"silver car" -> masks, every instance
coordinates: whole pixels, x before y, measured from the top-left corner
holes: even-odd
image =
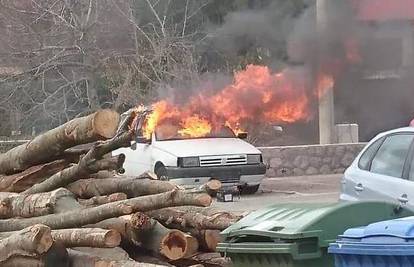
[[[372,139],[356,158],[350,167],[347,169],[341,182],[342,186],[340,197],[341,200],[351,201],[364,200],[379,200],[406,205],[414,209],[414,142],[414,127],[406,127],[382,133]]]

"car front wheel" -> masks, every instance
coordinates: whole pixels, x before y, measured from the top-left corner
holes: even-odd
[[[168,181],[169,179],[167,175],[167,171],[165,167],[163,166],[158,166],[160,167],[156,168],[155,173],[157,175],[158,179],[164,181]]]
[[[260,186],[260,184],[256,185],[248,185],[240,186],[240,188],[239,189],[241,194],[245,194],[246,195],[251,194],[255,194],[258,190]]]

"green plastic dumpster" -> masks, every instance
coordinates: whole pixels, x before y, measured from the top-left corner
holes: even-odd
[[[412,211],[397,205],[383,202],[341,202],[330,204],[303,204],[299,203],[274,205],[254,212],[244,218],[221,233],[224,241],[218,244],[217,250],[222,254],[231,258],[234,267],[265,267],[269,266],[278,267],[334,267],[333,257],[327,254],[329,243],[335,242],[338,235],[343,233],[347,228],[366,225],[374,222],[414,215]]]

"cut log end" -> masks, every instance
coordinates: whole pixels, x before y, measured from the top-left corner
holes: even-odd
[[[205,249],[208,251],[212,251],[212,252],[216,251],[217,244],[222,241],[221,240],[220,231],[218,230],[208,230],[210,229],[204,231],[204,233]]]
[[[211,205],[212,201],[212,199],[210,195],[206,194],[200,194],[197,196],[198,204],[199,202],[200,206],[207,207]]]
[[[214,180],[210,180],[206,185],[206,186],[209,190],[217,192],[220,188],[221,190],[222,184],[219,180],[213,179]]]
[[[184,258],[189,257],[195,254],[198,249],[198,244],[197,240],[193,237],[178,230],[173,230],[167,234],[161,241],[160,249],[160,253],[166,257],[171,260],[176,260]]]
[[[44,225],[40,225],[35,225],[30,228],[30,232],[34,233],[33,234],[34,239],[37,244],[36,249],[36,253],[41,254],[49,250],[53,243],[53,241],[50,228]]]
[[[93,128],[95,132],[105,139],[111,138],[115,135],[119,121],[120,117],[118,113],[112,110],[106,109],[105,110],[101,110],[96,113],[93,120]]]
[[[120,233],[115,230],[108,230],[105,235],[104,237],[104,241],[105,247],[106,247],[110,248],[115,247],[119,245],[121,241],[121,237]]]
[[[154,224],[155,221],[145,214],[140,212],[138,212],[131,215],[130,214],[130,219],[131,225],[132,225],[136,228],[143,230],[141,231],[146,231],[153,228]]]

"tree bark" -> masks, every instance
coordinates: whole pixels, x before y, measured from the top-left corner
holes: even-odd
[[[0,240],[0,264],[10,258],[14,256],[24,256],[31,257],[39,255],[43,253],[47,252],[52,245],[53,241],[50,228],[44,225],[34,225],[15,233],[4,239]]]
[[[192,189],[191,191],[196,192],[205,192],[209,194],[211,196],[215,196],[222,186],[222,184],[219,180],[213,179],[202,185],[197,188]]]
[[[107,248],[111,248],[115,247],[119,245],[121,241],[121,236],[117,231],[113,230],[107,230],[96,228],[77,228],[73,229],[52,230],[52,236],[54,241],[62,243],[66,247],[92,247]]]
[[[27,143],[16,147],[3,154],[0,155],[0,174],[11,174],[22,171],[32,166],[44,163],[56,158],[63,153],[65,149],[84,143],[94,142],[94,141],[113,137],[117,128],[119,120],[119,114],[114,111],[108,110],[101,110],[88,116],[74,119],[58,127],[36,137]]]
[[[71,267],[160,267],[164,265],[160,265],[145,263],[136,262],[128,257],[124,257],[118,258],[113,255],[108,255],[107,252],[109,251],[100,249],[103,252],[97,253],[96,251],[92,252],[88,252],[80,251],[72,249],[68,249],[69,255],[71,262]]]
[[[128,214],[138,211],[145,211],[167,207],[184,205],[207,206],[211,205],[211,198],[208,194],[190,193],[180,190],[175,190],[169,192],[153,195],[134,198],[106,204],[99,206],[80,210],[76,210],[65,212],[58,214],[53,214],[32,218],[14,219],[0,220],[0,232],[19,230],[31,225],[41,223],[47,225],[53,229],[72,228],[80,227],[84,225],[91,224],[110,218]]]
[[[53,240],[66,247],[90,247],[107,248],[111,248],[115,247],[119,245],[121,241],[121,237],[119,233],[115,230],[109,229],[108,230],[99,228],[78,228],[70,229],[66,229],[52,230],[51,233]],[[13,232],[0,232],[0,238],[7,238],[19,232],[17,231]]]
[[[235,221],[231,219],[224,213],[218,213],[212,216],[207,216],[200,213],[179,211],[179,209],[171,208],[166,208],[158,210],[153,210],[145,213],[148,215],[159,221],[163,224],[168,227],[171,225],[181,225],[184,229],[187,227],[201,229],[208,229],[223,230],[227,228],[232,225]]]
[[[10,258],[4,262],[0,262],[2,267],[20,267],[24,266],[31,267],[44,267],[53,266],[66,267],[70,267],[69,257],[66,249],[62,244],[53,243],[49,250],[43,254],[29,257],[25,256],[15,256]]]
[[[178,187],[167,181],[151,180],[152,179],[131,178],[109,178],[107,179],[85,179],[79,180],[67,186],[68,189],[76,195],[82,198],[89,198],[94,196],[105,195],[111,194],[117,192],[121,192],[125,193],[130,197],[136,197],[141,196],[161,193],[173,190]]]
[[[198,241],[190,235],[175,229],[172,230],[165,227],[163,225],[143,214],[142,213],[141,218],[142,227],[138,226],[139,231],[136,235],[136,241],[140,242],[140,246],[156,254],[160,254],[171,260],[175,260],[191,256],[191,255],[195,254],[198,249]]]
[[[79,203],[83,206],[86,207],[92,207],[101,205],[109,203],[127,199],[127,195],[124,193],[113,193],[113,194],[102,196],[97,196],[87,199],[78,199]]]
[[[116,170],[121,169],[123,164],[125,160],[125,155],[121,154],[110,158],[105,158],[97,160],[95,158],[91,159],[87,155],[81,159],[79,163],[63,170],[53,175],[44,181],[29,188],[21,193],[27,194],[31,194],[45,192],[53,190],[57,188],[65,186],[70,183],[73,182],[82,177],[88,177],[89,174],[95,173],[101,170]]]
[[[197,239],[199,243],[199,247],[201,251],[208,252],[215,252],[216,250],[217,244],[222,241],[221,237],[220,232],[219,230],[212,230],[208,229],[204,230],[194,228],[189,230],[189,233]]]
[[[154,221],[148,221],[150,220],[144,221],[148,218],[147,216],[143,217],[141,212],[122,216],[101,221],[95,224],[89,225],[84,226],[87,227],[93,227],[105,229],[111,229],[115,230],[120,233],[121,237],[124,242],[129,243],[136,245],[139,245],[139,233],[153,227],[151,223],[154,223]]]
[[[0,176],[0,191],[5,192],[21,192],[25,190],[35,184],[43,181],[47,178],[69,166],[69,162],[65,160],[57,160],[52,162],[34,166],[29,168],[23,172],[9,175]]]
[[[68,197],[74,200],[74,196],[68,189],[60,188],[51,192],[28,195],[24,195],[15,193],[0,193],[0,218],[5,219],[3,218],[21,217],[26,218],[40,216],[53,213],[59,210],[58,205],[64,205],[67,203],[62,203],[62,201],[66,201]]]
[[[181,259],[176,261],[170,262],[173,264],[177,266],[188,266],[199,265],[207,267],[227,267],[231,266],[231,262],[230,258],[227,258],[223,257],[218,253],[200,253],[186,259]]]
[[[203,215],[208,216],[226,218],[233,221],[233,223],[237,222],[238,221],[244,217],[240,214],[238,214],[231,212],[223,211],[218,209],[215,207],[206,207],[188,206],[185,206],[181,207],[176,207],[174,208],[183,212],[195,213],[199,213]]]
[[[199,244],[199,250],[205,252],[215,252],[216,250],[217,245],[222,239],[221,240],[220,230],[202,229],[193,228],[188,226],[184,227],[182,225],[169,223],[167,228],[173,229],[177,229],[187,233],[189,233],[198,240]]]

